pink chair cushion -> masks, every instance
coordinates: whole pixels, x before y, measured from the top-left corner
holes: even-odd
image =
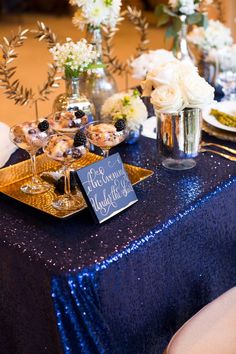
[[[236,354],[236,287],[234,287],[203,308],[180,328],[176,334],[174,335],[167,348],[166,354]]]

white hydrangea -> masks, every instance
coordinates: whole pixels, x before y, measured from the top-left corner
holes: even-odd
[[[182,14],[186,15],[190,15],[194,13],[196,8],[196,3],[195,5],[194,0],[180,0],[179,3],[179,10]]]
[[[231,34],[231,30],[218,20],[209,20],[209,26],[205,29],[202,27],[196,27],[190,32],[188,36],[188,40],[200,49],[208,53],[210,50],[215,49],[219,50],[225,47],[225,46],[229,46],[233,43],[233,39]]]
[[[101,111],[101,115],[104,121],[112,121],[113,123],[117,120],[122,118],[126,120],[127,127],[131,130],[135,130],[139,129],[140,125],[147,119],[148,113],[145,105],[139,95],[131,91],[127,92],[123,92],[115,94],[107,99],[103,105]]]
[[[147,72],[151,71],[155,69],[161,65],[171,61],[176,60],[172,52],[163,49],[159,49],[161,50],[150,51],[147,53],[145,53],[140,56],[132,61],[131,66],[131,67],[133,71],[133,78],[138,79],[144,79],[146,76]]]
[[[86,24],[94,27],[98,27],[104,25],[111,27],[115,27],[118,17],[119,19],[121,4],[121,0],[86,0],[88,1],[80,0],[70,0],[70,4],[78,6],[79,10],[75,14],[72,21],[76,27],[83,28]]]
[[[80,73],[89,69],[90,65],[94,63],[97,58],[97,54],[93,46],[87,42],[84,38],[76,43],[71,40],[71,38],[67,38],[66,43],[62,44],[57,43],[54,47],[50,49],[50,53],[51,53],[58,67],[62,71],[68,71],[68,70],[73,72]]]
[[[225,47],[221,50],[217,52],[217,57],[219,65],[220,65],[221,71],[231,71],[236,72],[236,44],[233,44],[233,45],[229,47]]]

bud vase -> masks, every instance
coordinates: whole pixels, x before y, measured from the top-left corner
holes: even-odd
[[[191,61],[194,65],[196,61],[194,56],[188,46],[187,37],[187,32],[188,26],[186,22],[186,18],[185,14],[180,16],[181,24],[181,28],[179,32],[177,34],[174,40],[173,53],[177,59],[190,61]]]
[[[197,108],[191,108],[175,113],[161,113],[157,111],[155,112],[157,117],[157,136],[158,152],[161,158],[163,166],[169,169],[176,170],[185,170],[193,168],[196,164],[194,158],[198,155],[201,137],[202,117],[201,110]]]
[[[53,104],[53,113],[60,111],[70,111],[79,110],[77,109],[84,111],[85,113],[88,117],[89,122],[90,122],[94,120],[94,107],[92,103],[88,100],[86,96],[80,94],[80,85],[81,79],[77,77],[68,77],[68,76],[64,78],[65,80],[65,86],[66,92],[61,94],[57,96]]]
[[[208,54],[209,53],[202,52],[199,59],[198,64],[199,74],[203,77],[204,77],[206,81],[214,87],[216,86],[216,80],[218,73],[218,65],[217,60],[210,60]]]
[[[118,90],[115,80],[105,67],[103,63],[102,52],[102,36],[100,27],[95,29],[91,30],[90,35],[92,35],[92,39],[90,41],[96,48],[98,55],[98,59],[97,63],[99,67],[95,69],[91,73],[85,72],[82,77],[81,84],[81,91],[84,95],[88,97],[90,101],[94,104],[95,108],[96,116],[96,120],[101,120],[101,116],[100,114],[102,106],[106,99],[119,91]]]

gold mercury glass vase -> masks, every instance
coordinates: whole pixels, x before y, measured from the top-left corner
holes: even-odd
[[[87,72],[83,73],[81,80],[81,91],[84,95],[88,97],[90,101],[94,104],[95,108],[96,116],[96,120],[101,120],[101,108],[106,99],[119,91],[114,78],[108,71],[103,63],[102,44],[102,35],[100,27],[95,29],[91,29],[89,33],[90,37],[93,37],[88,41],[94,45],[98,54],[98,58],[97,63],[99,67],[95,69],[91,73]]]

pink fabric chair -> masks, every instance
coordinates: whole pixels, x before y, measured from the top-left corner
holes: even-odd
[[[234,287],[207,305],[183,325],[172,338],[164,354],[236,354],[236,287]]]

